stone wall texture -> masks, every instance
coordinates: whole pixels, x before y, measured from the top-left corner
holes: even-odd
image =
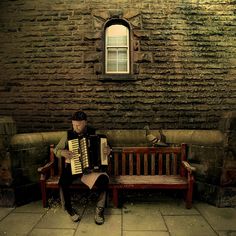
[[[152,129],[216,129],[222,114],[236,109],[236,0],[230,0],[125,0],[0,0],[0,115],[13,117],[17,124],[18,132],[31,132],[57,130],[63,130],[69,127],[69,117],[74,111],[81,109],[88,113],[90,123],[99,129],[141,129],[148,123]],[[112,80],[101,80],[103,64],[103,33],[105,24],[110,18],[119,17],[126,20],[131,25],[132,71],[134,79]]]

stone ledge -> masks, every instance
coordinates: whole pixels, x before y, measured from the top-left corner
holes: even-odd
[[[130,82],[132,81],[136,81],[137,77],[133,75],[129,74],[103,74],[98,76],[98,80],[101,81],[105,82],[108,81],[126,81]]]
[[[223,133],[218,130],[162,130],[164,136],[166,136],[166,143],[177,144],[183,143],[200,145],[207,146],[214,146],[223,145],[224,141],[224,137]],[[117,129],[111,130],[106,129],[102,130],[97,130],[97,134],[106,134],[109,140],[113,146],[146,146],[151,145],[147,142],[146,135],[146,131],[143,129]],[[66,131],[57,131],[53,132],[45,132],[33,133],[15,134],[11,139],[11,147],[22,146],[26,146],[25,147],[41,143],[46,145],[52,143],[56,144],[60,139],[65,132]],[[159,130],[149,130],[153,135],[159,137]]]

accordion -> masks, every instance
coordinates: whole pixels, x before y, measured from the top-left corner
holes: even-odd
[[[72,174],[80,174],[92,169],[95,170],[100,170],[102,166],[107,166],[108,164],[108,157],[104,152],[104,151],[107,146],[107,139],[105,136],[99,135],[92,135],[88,136],[74,139],[68,141],[68,144],[69,150],[73,152],[73,157],[71,160],[71,166]]]

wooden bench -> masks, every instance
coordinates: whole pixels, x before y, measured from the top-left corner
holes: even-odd
[[[120,192],[126,189],[164,189],[183,190],[185,195],[186,208],[192,208],[192,199],[194,178],[192,172],[196,169],[187,162],[186,149],[186,144],[182,144],[180,147],[129,147],[113,148],[112,155],[109,163],[108,172],[110,176],[110,181],[109,188],[112,193],[113,205],[118,208],[119,200],[119,192]],[[59,189],[58,183],[60,174],[64,165],[63,160],[59,161],[54,155],[53,150],[53,145],[50,145],[50,162],[44,166],[39,168],[42,197],[43,207],[47,207],[47,194],[49,189]],[[82,188],[86,188],[88,187],[81,183],[72,183],[71,188],[75,189]]]

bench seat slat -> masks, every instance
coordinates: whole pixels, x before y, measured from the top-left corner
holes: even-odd
[[[146,176],[138,175],[140,176],[133,176],[125,175],[123,176],[116,176],[115,178],[111,177],[111,179],[110,183],[113,184],[139,184],[152,185],[157,184],[155,185],[161,184],[178,185],[187,185],[187,181],[186,178],[184,178],[178,175],[170,175],[168,176],[164,175]]]
[[[136,176],[124,175],[122,176],[110,177],[110,184],[145,184],[149,185],[158,184],[171,184],[175,185],[182,184],[187,184],[187,180],[184,178],[178,175],[171,175],[167,176],[163,175],[147,176],[141,176],[143,175]],[[47,181],[47,186],[50,187],[50,185],[58,185],[59,181],[59,176],[53,176],[55,177],[50,177]],[[74,185],[78,185],[82,184],[83,186],[83,183],[78,179],[71,184]]]
[[[163,189],[187,189],[188,185],[186,180],[183,178],[179,176],[132,176],[126,175],[128,176],[123,176],[111,177],[110,180],[109,188],[112,189],[114,188],[119,189],[158,189],[156,188]],[[59,185],[58,186],[59,178],[58,176],[57,178],[49,179],[49,181],[47,181],[46,186],[49,189],[58,189]],[[88,187],[80,181],[76,181],[71,184],[70,189],[88,189]]]
[[[59,184],[59,178],[61,177],[57,176],[53,176],[49,178],[48,178],[46,183],[47,185],[48,186],[56,184]],[[83,184],[81,180],[80,179],[80,178],[77,179],[72,182],[72,185]]]
[[[60,182],[59,181],[59,176],[52,176],[47,179],[47,184],[56,183]]]

